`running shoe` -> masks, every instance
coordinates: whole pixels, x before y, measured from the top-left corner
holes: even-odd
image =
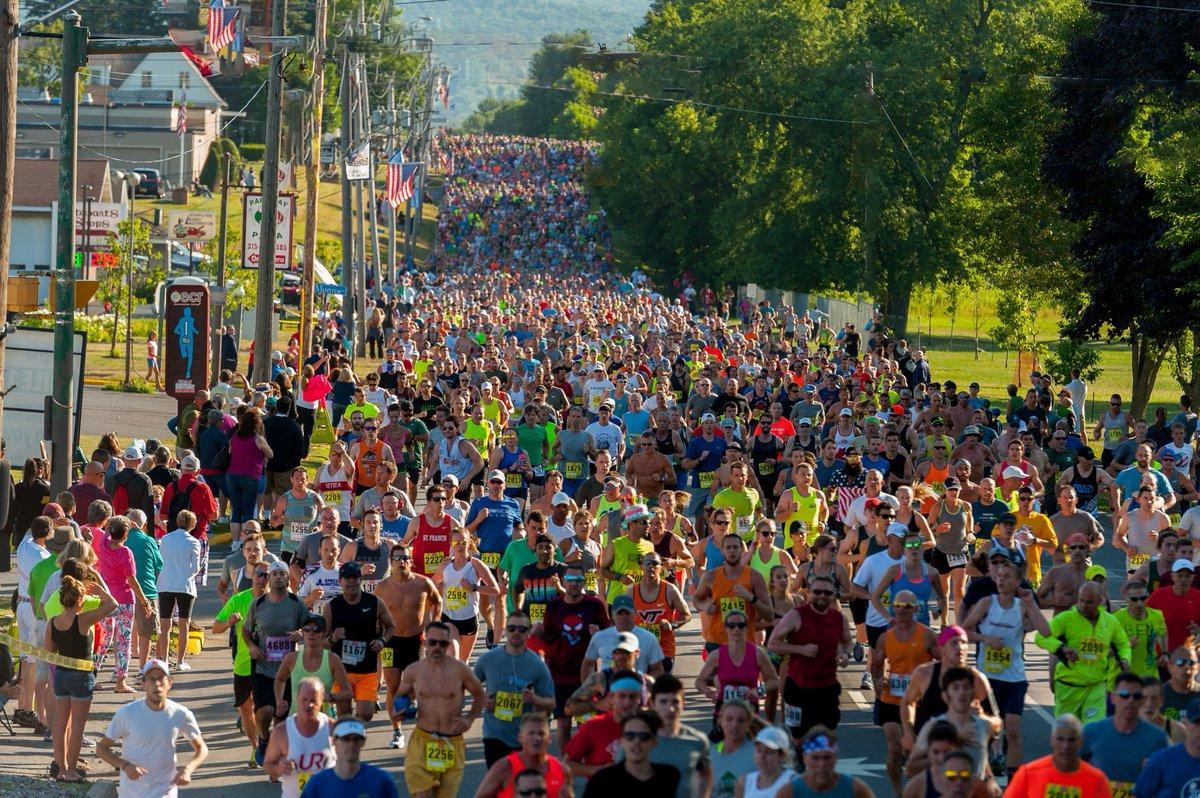
[[[874,690],[874,686],[872,677],[870,673],[866,672],[863,675],[860,685],[861,689],[866,690]]]
[[[1006,772],[1006,757],[1003,751],[994,751],[991,756],[989,761],[991,772],[998,776]]]
[[[263,764],[269,741],[260,737],[254,751],[253,758],[257,765],[261,766]]]
[[[183,662],[179,662],[176,666],[177,671],[185,672],[190,671],[192,668],[191,664],[185,661]]]
[[[864,661],[865,655],[864,647],[862,643],[856,641],[853,648],[853,657],[856,662],[860,663]]]
[[[389,749],[404,749],[406,746],[406,740],[404,734],[401,729],[396,729],[393,733],[392,737],[388,745]]]
[[[246,766],[250,769],[255,769],[259,768],[259,764],[257,760],[257,753],[256,749],[252,749],[252,751],[250,755]]]
[[[489,626],[487,629],[485,637],[485,644],[487,649],[490,650],[494,648],[494,636],[493,629]]]

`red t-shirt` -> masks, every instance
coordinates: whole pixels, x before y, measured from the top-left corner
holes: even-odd
[[[584,723],[569,741],[564,751],[568,758],[589,765],[603,766],[614,763],[621,733],[621,728],[609,711],[595,717]]]
[[[1169,651],[1183,644],[1190,634],[1188,626],[1193,623],[1200,623],[1200,590],[1191,587],[1183,596],[1176,595],[1173,587],[1161,587],[1152,592],[1147,602],[1147,606],[1162,611],[1167,629],[1167,643]]]

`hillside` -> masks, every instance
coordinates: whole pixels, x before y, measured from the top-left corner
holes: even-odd
[[[641,21],[649,4],[648,0],[450,0],[435,5],[406,7],[406,15],[410,21],[421,14],[433,16],[430,33],[434,39],[438,59],[451,68],[451,123],[459,122],[471,113],[484,97],[511,97],[517,95],[517,84],[525,79],[528,62],[546,34],[584,29],[590,32],[594,40],[616,48]]]

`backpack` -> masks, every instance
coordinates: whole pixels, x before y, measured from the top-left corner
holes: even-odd
[[[115,478],[115,488],[112,497],[111,503],[114,516],[119,515],[124,515],[131,506],[131,501],[128,489],[127,490],[128,481],[123,481],[120,472]]]
[[[167,510],[166,516],[168,526],[173,525],[180,511],[190,509],[191,505],[191,494],[198,481],[194,479],[185,489],[180,490],[180,481],[177,480],[172,483],[173,493],[172,498]]]

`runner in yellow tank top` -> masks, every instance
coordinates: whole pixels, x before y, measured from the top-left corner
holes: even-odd
[[[793,467],[795,485],[783,494],[775,509],[775,519],[783,525],[784,537],[784,548],[790,551],[798,550],[802,544],[806,550],[824,530],[829,513],[826,495],[812,486],[813,476],[812,467],[806,462],[801,462]],[[797,522],[804,525],[805,533],[802,539],[793,540],[793,532]],[[798,556],[804,552],[797,551]]]

